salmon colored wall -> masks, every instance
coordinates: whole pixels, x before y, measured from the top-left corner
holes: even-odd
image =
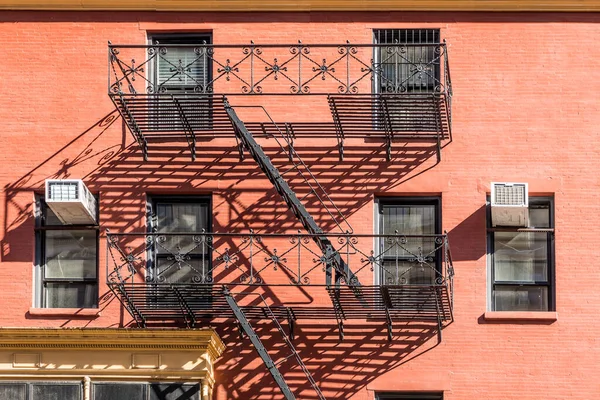
[[[448,400],[594,399],[600,395],[598,293],[599,270],[595,264],[600,226],[600,156],[600,75],[599,60],[600,14],[356,13],[259,14],[3,12],[0,16],[0,105],[0,290],[0,326],[115,327],[128,325],[132,320],[102,284],[99,318],[32,316],[32,263],[34,256],[33,194],[42,190],[45,178],[83,178],[92,191],[100,193],[101,228],[113,231],[143,231],[146,194],[213,194],[215,231],[295,231],[298,225],[251,158],[239,163],[234,138],[199,143],[197,160],[191,163],[184,146],[151,149],[149,162],[144,162],[136,144],[116,114],[107,93],[107,42],[142,44],[148,31],[212,31],[215,43],[293,43],[300,39],[305,43],[370,43],[373,28],[439,28],[448,43],[453,84],[453,141],[442,150],[442,162],[436,165],[431,148],[404,148],[397,142],[392,162],[387,163],[380,143],[348,142],[345,161],[339,162],[334,141],[296,143],[298,150],[359,233],[373,233],[373,198],[378,195],[438,194],[442,197],[443,228],[449,232],[455,264],[455,322],[443,331],[443,342],[438,346],[431,327],[414,324],[394,327],[394,341],[388,344],[384,326],[357,321],[348,322],[345,341],[339,343],[336,326],[316,321],[299,323],[296,345],[329,399],[373,400],[375,391],[414,390],[443,390]],[[525,181],[533,194],[551,194],[555,197],[556,231],[556,310],[560,318],[556,322],[486,321],[486,228],[484,207],[490,181]],[[228,347],[217,367],[217,399],[280,399],[280,394],[247,340],[240,342],[234,325],[218,328]],[[259,101],[279,120],[307,120],[328,115],[323,98],[259,97]],[[104,234],[100,246],[100,282],[105,282]],[[259,324],[258,332],[270,337],[269,326]],[[303,378],[291,379],[292,386],[304,388]],[[272,156],[275,148],[264,140],[265,147]],[[237,96],[236,103],[256,101]],[[326,217],[313,210],[324,225]],[[307,388],[304,398],[313,398]]]

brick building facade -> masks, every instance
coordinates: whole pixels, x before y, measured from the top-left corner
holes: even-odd
[[[600,394],[595,290],[594,243],[600,226],[598,133],[600,78],[596,40],[600,27],[594,3],[579,11],[564,1],[552,8],[521,12],[498,9],[427,10],[351,11],[352,4],[335,11],[279,10],[225,12],[219,9],[190,11],[58,10],[10,10],[0,13],[2,43],[0,213],[0,393],[11,398],[120,399],[281,399],[288,389],[298,399],[595,399]],[[95,222],[75,224],[49,201],[45,181],[81,179],[96,201]],[[508,227],[493,222],[491,182],[527,183],[528,221]],[[253,331],[274,362],[292,354],[272,375],[252,344]]]

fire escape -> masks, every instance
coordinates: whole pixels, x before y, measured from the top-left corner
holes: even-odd
[[[145,160],[151,157],[153,143],[177,142],[187,145],[192,162],[200,149],[197,142],[223,138],[236,138],[240,159],[251,156],[305,230],[294,234],[187,232],[107,233],[109,257],[107,263],[107,284],[140,327],[169,323],[195,328],[207,320],[233,319],[250,340],[287,400],[296,398],[278,367],[292,359],[305,375],[318,398],[325,398],[293,344],[296,320],[316,319],[336,321],[342,341],[345,320],[361,319],[386,324],[390,341],[393,337],[393,326],[396,321],[428,321],[437,324],[438,341],[445,324],[452,322],[452,259],[447,235],[356,234],[294,148],[294,140],[312,137],[332,138],[337,142],[340,160],[344,159],[344,142],[355,138],[381,141],[387,161],[393,162],[393,147],[403,143],[431,143],[439,163],[444,142],[451,139],[451,88],[446,43],[422,44],[258,45],[253,43],[248,45],[109,45],[109,95],[138,144]],[[256,99],[268,95],[322,99],[331,120],[316,122],[275,121]],[[275,362],[251,324],[257,320],[270,320],[289,350],[289,355]],[[287,304],[271,294],[274,289],[285,286],[315,293],[326,291],[328,301],[316,300],[312,305]],[[149,261],[156,252],[163,252],[173,268],[189,268],[191,277],[175,280],[149,271]],[[306,208],[307,197],[327,213],[338,232],[325,232]],[[289,159],[285,170],[280,170],[256,139],[273,141]],[[238,114],[244,108],[253,108],[264,120],[242,121]],[[288,182],[291,177],[299,178],[309,193],[300,198]],[[407,278],[410,270],[418,270],[425,279],[414,282]],[[186,246],[172,245],[174,238],[185,238]],[[379,271],[379,282],[373,285],[373,271]],[[155,78],[158,70],[169,72],[160,79]],[[408,270],[398,269],[399,263],[410,264]],[[288,330],[280,324],[285,319]]]

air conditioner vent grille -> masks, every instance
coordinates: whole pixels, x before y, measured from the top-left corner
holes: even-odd
[[[510,185],[496,184],[494,188],[494,196],[493,203],[496,205],[522,205],[527,204],[527,189],[525,185],[516,184],[514,185]]]
[[[48,186],[48,199],[54,201],[75,201],[79,200],[79,186],[78,182],[72,181],[65,181],[61,182],[50,182]]]

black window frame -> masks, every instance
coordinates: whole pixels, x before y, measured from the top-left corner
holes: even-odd
[[[166,385],[193,386],[197,386],[197,391],[193,394],[197,394],[197,400],[202,400],[202,388],[203,386],[201,382],[195,382],[183,381],[179,382],[173,381],[142,381],[138,382],[134,381],[93,381],[90,387],[90,400],[96,400],[96,388],[100,385],[135,385],[142,386],[145,393],[143,393],[144,399],[134,399],[137,400],[155,400],[155,398],[152,391],[154,387]],[[160,397],[158,400],[162,400]]]
[[[176,45],[180,44],[184,45],[211,45],[213,37],[212,32],[204,32],[172,33],[161,32],[159,33],[148,33],[148,41],[149,45],[165,46],[168,50],[168,45]],[[159,81],[159,76],[157,62],[159,58],[154,58],[155,61],[149,65],[149,79],[155,89],[155,93],[158,93]],[[165,88],[165,93],[182,94],[195,94],[194,87],[183,85],[180,89],[176,89],[172,92]],[[205,78],[205,84],[211,83],[213,74],[213,65],[210,63],[206,65]],[[208,93],[206,86],[204,92]],[[194,51],[191,47],[189,51]]]
[[[442,231],[442,200],[441,196],[402,196],[400,197],[378,197],[376,200],[377,204],[376,208],[377,212],[377,234],[382,235],[384,231],[382,218],[383,212],[383,207],[396,205],[401,206],[434,206],[435,231],[434,235],[441,235]],[[442,250],[441,248],[436,251],[435,267],[437,274],[442,274]],[[377,281],[378,285],[384,286],[385,284],[383,277],[383,265],[386,258],[385,256],[380,259],[381,264],[378,269]],[[382,238],[377,239],[377,254],[381,254],[382,250]],[[398,232],[399,236],[404,233]]]
[[[555,217],[554,196],[529,196],[529,207],[536,206],[547,206],[549,213],[549,227],[539,227],[529,226],[525,228],[513,227],[492,227],[491,220],[491,207],[490,198],[487,199],[487,247],[489,278],[488,289],[489,287],[489,311],[507,312],[524,310],[496,310],[496,287],[545,287],[547,291],[547,297],[546,302],[548,306],[548,310],[527,310],[527,312],[551,312],[556,310],[555,277],[555,242],[554,237]],[[498,232],[508,232],[512,233],[525,232],[546,234],[547,248],[547,259],[546,281],[496,281],[495,276],[495,234]]]
[[[375,400],[443,400],[443,392],[430,392],[407,392],[385,393],[379,393],[375,395]]]
[[[377,94],[389,94],[418,93],[422,94],[435,93],[441,81],[441,60],[435,53],[435,45],[441,45],[441,28],[394,28],[392,29],[373,29],[373,42],[377,45],[374,49],[373,58],[375,72],[378,76],[373,81],[373,92]],[[410,79],[416,76],[410,72],[411,66],[417,62],[409,58],[415,56],[418,47],[411,45],[421,45],[420,54],[425,53],[430,61],[426,61],[426,65],[438,58],[437,62],[432,62],[433,71],[429,78],[425,89],[414,84],[410,85]],[[410,45],[409,49],[414,55],[393,55],[403,45]],[[385,81],[390,81],[394,83],[391,87],[386,89]],[[393,66],[393,73],[388,74],[389,65]],[[397,61],[388,62],[395,56]],[[386,44],[393,53],[389,54]],[[406,72],[406,78],[401,77]]]
[[[158,226],[156,210],[159,203],[193,203],[206,204],[207,208],[207,226],[206,233],[212,233],[213,217],[212,212],[213,206],[212,195],[208,194],[204,195],[147,195],[147,196],[147,231],[154,234],[158,233]],[[156,272],[157,265],[156,260],[160,255],[157,250],[153,245],[149,245],[147,256],[147,269],[150,276],[150,281],[154,282],[153,277]],[[208,269],[212,269],[212,252],[210,248],[204,256],[208,263]],[[200,255],[196,257],[202,257]]]
[[[212,44],[212,32],[175,33],[159,32],[147,34],[148,45],[155,46],[153,60],[148,62],[148,79],[152,89],[149,93],[152,97],[148,104],[147,129],[157,132],[186,131],[211,130],[213,129],[213,96],[212,92],[213,66],[212,57],[207,50],[211,47],[206,46],[204,72],[202,89],[197,91],[195,85],[175,85],[159,86],[159,59],[163,57],[161,50],[163,45],[168,55],[169,47],[177,44],[194,45]],[[193,53],[194,49],[190,46],[189,50]],[[164,93],[167,97],[161,97]]]
[[[84,400],[84,389],[82,381],[49,381],[43,380],[41,381],[4,381],[0,382],[0,386],[5,385],[10,385],[21,386],[25,388],[25,395],[23,400],[45,400],[37,398],[33,395],[33,388],[37,386],[77,386],[79,389],[79,400]],[[9,399],[12,400],[22,400],[20,399]],[[67,400],[73,400],[71,399],[64,399]]]
[[[91,306],[79,305],[71,308],[87,308],[94,309],[99,307],[99,257],[100,243],[99,225],[97,220],[95,225],[83,224],[48,224],[46,218],[49,207],[45,201],[45,195],[35,194],[35,254],[36,278],[34,307],[38,308],[57,309],[62,309],[59,307],[49,307],[47,303],[47,283],[95,284],[94,302]],[[81,279],[67,278],[46,278],[46,237],[48,231],[94,231],[96,235],[95,241],[96,251],[96,273],[95,278],[90,278],[82,277]],[[100,218],[99,210],[100,198],[99,194],[94,194],[97,206],[96,215]]]

